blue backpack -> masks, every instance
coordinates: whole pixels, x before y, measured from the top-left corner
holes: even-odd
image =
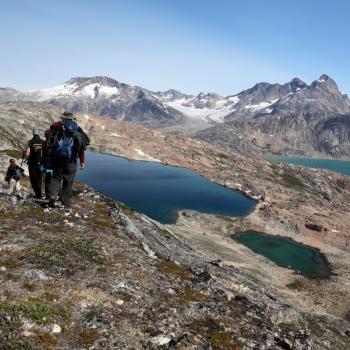
[[[75,155],[76,157],[77,151],[77,137],[79,127],[75,121],[71,120],[65,120],[61,123],[60,138],[59,136],[53,151],[54,159],[63,159],[72,160]]]

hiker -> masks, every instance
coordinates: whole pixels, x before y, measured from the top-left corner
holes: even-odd
[[[44,156],[42,163],[41,169],[42,173],[44,173],[45,192],[45,196],[48,201],[49,199],[49,188],[51,180],[52,172],[54,171],[49,167],[51,166],[48,161],[47,163],[45,160],[45,158]],[[47,129],[45,132],[45,140],[47,139],[50,131],[50,129]],[[61,198],[61,190],[60,188],[59,194],[59,198]]]
[[[34,128],[33,131],[33,138],[28,141],[25,151],[25,155],[28,162],[28,168],[29,172],[30,182],[35,194],[35,198],[42,199],[42,185],[43,175],[40,167],[41,167],[43,148],[45,141],[40,138],[38,129]]]
[[[17,165],[15,159],[10,159],[9,162],[10,164],[7,170],[6,174],[5,179],[8,183],[8,194],[10,195],[14,194],[18,191],[20,191],[20,178],[24,176],[24,169]]]
[[[64,208],[69,212],[72,206],[73,184],[77,169],[77,160],[79,157],[81,170],[85,168],[84,159],[84,151],[89,143],[89,139],[75,121],[73,113],[66,111],[61,115],[61,121],[52,124],[47,136],[44,148],[44,153],[48,164],[47,166],[53,170],[49,186],[49,206],[54,207],[56,198],[59,193],[62,184],[62,192],[61,197]]]

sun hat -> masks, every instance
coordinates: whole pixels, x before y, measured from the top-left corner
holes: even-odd
[[[61,119],[68,119],[72,120],[76,119],[72,112],[68,111],[64,111],[61,117]]]

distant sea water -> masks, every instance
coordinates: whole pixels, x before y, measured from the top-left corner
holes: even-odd
[[[278,156],[267,156],[263,159],[270,161],[277,162],[281,162],[290,164],[301,165],[306,167],[327,169],[343,174],[350,176],[350,161],[338,160],[321,159],[307,158],[296,157]]]

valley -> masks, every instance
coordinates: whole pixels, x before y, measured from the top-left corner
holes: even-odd
[[[91,150],[126,158],[191,169],[208,180],[232,190],[236,190],[257,202],[255,209],[248,216],[240,218],[199,212],[186,209],[180,210],[176,222],[163,225],[141,214],[140,220],[151,222],[154,228],[144,236],[136,235],[136,240],[140,240],[156,251],[153,237],[155,228],[166,231],[177,240],[171,248],[176,252],[181,251],[180,245],[185,244],[192,254],[200,254],[205,261],[232,269],[235,274],[243,274],[245,282],[235,286],[235,290],[254,299],[267,292],[267,286],[273,289],[267,293],[283,300],[297,310],[317,319],[316,323],[323,329],[336,321],[339,332],[337,339],[342,343],[348,326],[349,298],[349,286],[350,213],[348,209],[350,198],[350,180],[348,176],[321,169],[312,169],[285,164],[271,162],[223,148],[196,139],[163,133],[159,130],[147,128],[130,123],[103,116],[82,114],[77,116],[79,123],[91,138]],[[308,279],[288,268],[283,268],[231,239],[235,233],[249,230],[290,238],[297,242],[320,250],[330,264],[331,274],[329,278],[318,280]],[[21,148],[23,141],[30,138],[31,130],[34,125],[44,132],[52,121],[59,119],[59,109],[37,102],[9,102],[0,105],[0,118],[3,124],[1,141],[3,169],[10,150]],[[216,277],[227,288],[232,288],[232,280],[224,271],[225,278],[221,275]],[[294,318],[287,312],[277,323],[291,323]],[[258,293],[251,283],[264,286]],[[327,342],[323,338],[320,348],[325,347]],[[164,252],[158,251],[157,255],[163,256]],[[134,209],[127,209],[128,216]],[[318,343],[313,336],[313,345]]]

